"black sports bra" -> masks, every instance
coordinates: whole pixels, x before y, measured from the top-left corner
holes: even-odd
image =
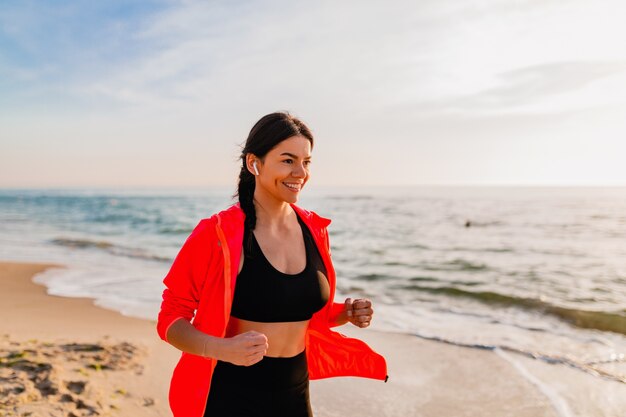
[[[253,233],[248,230],[244,230],[244,265],[237,277],[231,312],[231,316],[241,319],[262,322],[288,322],[309,320],[315,312],[319,311],[328,302],[330,290],[327,278],[327,272],[317,248],[309,230],[300,217],[296,215],[302,230],[306,251],[306,265],[303,271],[297,274],[285,274],[275,269],[264,255]],[[251,253],[248,249],[248,238],[252,239]]]

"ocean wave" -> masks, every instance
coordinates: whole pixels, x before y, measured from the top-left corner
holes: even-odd
[[[147,224],[159,224],[163,221],[159,218],[152,218],[145,216],[131,214],[123,212],[115,213],[99,213],[87,219],[90,223],[105,224],[129,224],[133,226],[137,226]]]
[[[194,228],[184,227],[163,227],[159,229],[158,230],[158,234],[167,235],[187,235],[191,233],[193,229]]]
[[[112,247],[113,245],[112,243],[105,241],[96,241],[85,239],[59,238],[55,239],[51,239],[51,243],[62,246],[73,248],[99,248],[104,249]]]
[[[414,281],[433,282],[437,282],[440,280],[436,278],[428,276],[417,276],[409,278],[410,281]]]
[[[455,297],[461,297],[473,299],[489,305],[511,306],[554,316],[577,327],[605,331],[609,331],[626,335],[626,314],[625,310],[612,312],[592,311],[556,306],[537,299],[518,297],[488,291],[478,292],[468,291],[460,288],[447,286],[439,287],[432,287],[410,284],[400,287],[406,290],[413,290]]]
[[[617,355],[613,358],[601,361],[587,361],[589,362],[578,361],[569,357],[546,354],[538,351],[534,351],[503,345],[498,345],[474,343],[466,343],[437,336],[433,336],[416,333],[411,333],[413,336],[427,340],[468,348],[487,350],[493,351],[497,353],[498,349],[522,355],[533,359],[542,361],[551,364],[561,364],[569,366],[591,375],[626,384],[626,376],[604,370],[597,366],[598,364],[623,362],[625,359],[623,355]]]
[[[49,243],[74,249],[97,249],[105,251],[110,254],[118,256],[122,256],[139,259],[166,262],[171,262],[173,259],[152,254],[141,248],[135,248],[116,245],[110,242],[104,241],[98,241],[85,239],[61,238],[51,239]]]
[[[355,279],[369,281],[373,281],[385,279],[388,277],[386,275],[376,274],[366,274],[364,275],[359,275],[355,277]]]
[[[137,248],[123,247],[117,246],[112,248],[111,253],[118,256],[122,256],[139,259],[155,261],[164,262],[172,262],[173,259],[149,253],[143,249]]]
[[[473,248],[469,247],[453,247],[448,249],[442,247],[442,250],[453,252],[457,251],[462,252],[478,252],[501,253],[511,253],[515,252],[515,249],[507,247],[497,248],[483,248],[477,247]]]
[[[473,271],[471,272],[480,271],[485,271],[490,269],[486,264],[482,263],[475,263],[459,258],[457,258],[450,261],[437,264],[432,264],[420,265],[419,268],[423,270],[430,271]]]

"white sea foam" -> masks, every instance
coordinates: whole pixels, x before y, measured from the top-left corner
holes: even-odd
[[[549,385],[545,383],[528,371],[521,363],[517,361],[510,355],[506,353],[500,348],[496,348],[494,352],[512,366],[526,379],[535,386],[547,397],[558,416],[563,417],[574,417],[566,400],[558,394],[558,392]]]

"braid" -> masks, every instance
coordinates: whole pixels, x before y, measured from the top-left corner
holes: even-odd
[[[240,172],[238,187],[238,193],[237,193],[240,205],[245,214],[244,231],[249,234],[248,239],[248,244],[251,245],[250,235],[256,226],[256,212],[253,201],[254,192],[256,183],[253,175],[249,172],[245,166],[243,166]]]

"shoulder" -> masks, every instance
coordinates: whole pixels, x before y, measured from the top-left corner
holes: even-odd
[[[188,239],[204,245],[209,241],[218,241],[218,228],[227,235],[234,234],[243,227],[245,215],[237,203],[232,205],[225,209],[214,214],[209,217],[200,220],[191,233]]]
[[[318,228],[325,228],[333,221],[329,218],[323,217],[316,213],[315,211],[306,209],[298,206],[294,204],[291,204],[292,208],[297,212],[308,225]]]
[[[234,222],[239,218],[243,216],[243,211],[236,205],[234,204],[229,207],[208,217],[200,219],[199,221],[190,234],[189,239],[200,240],[204,240],[215,236],[216,232],[216,224],[229,224]]]
[[[222,223],[224,222],[227,223],[242,221],[245,219],[245,215],[238,202],[231,205],[227,208],[213,215],[210,219],[214,219],[215,222]]]
[[[204,218],[199,220],[199,221],[192,231],[189,237],[195,237],[204,236],[210,233],[213,228],[214,230],[215,219],[212,217],[208,218]]]
[[[183,246],[184,247],[188,248],[188,250],[195,251],[207,246],[207,243],[215,239],[215,233],[214,220],[211,218],[204,218],[199,221],[188,236]]]

